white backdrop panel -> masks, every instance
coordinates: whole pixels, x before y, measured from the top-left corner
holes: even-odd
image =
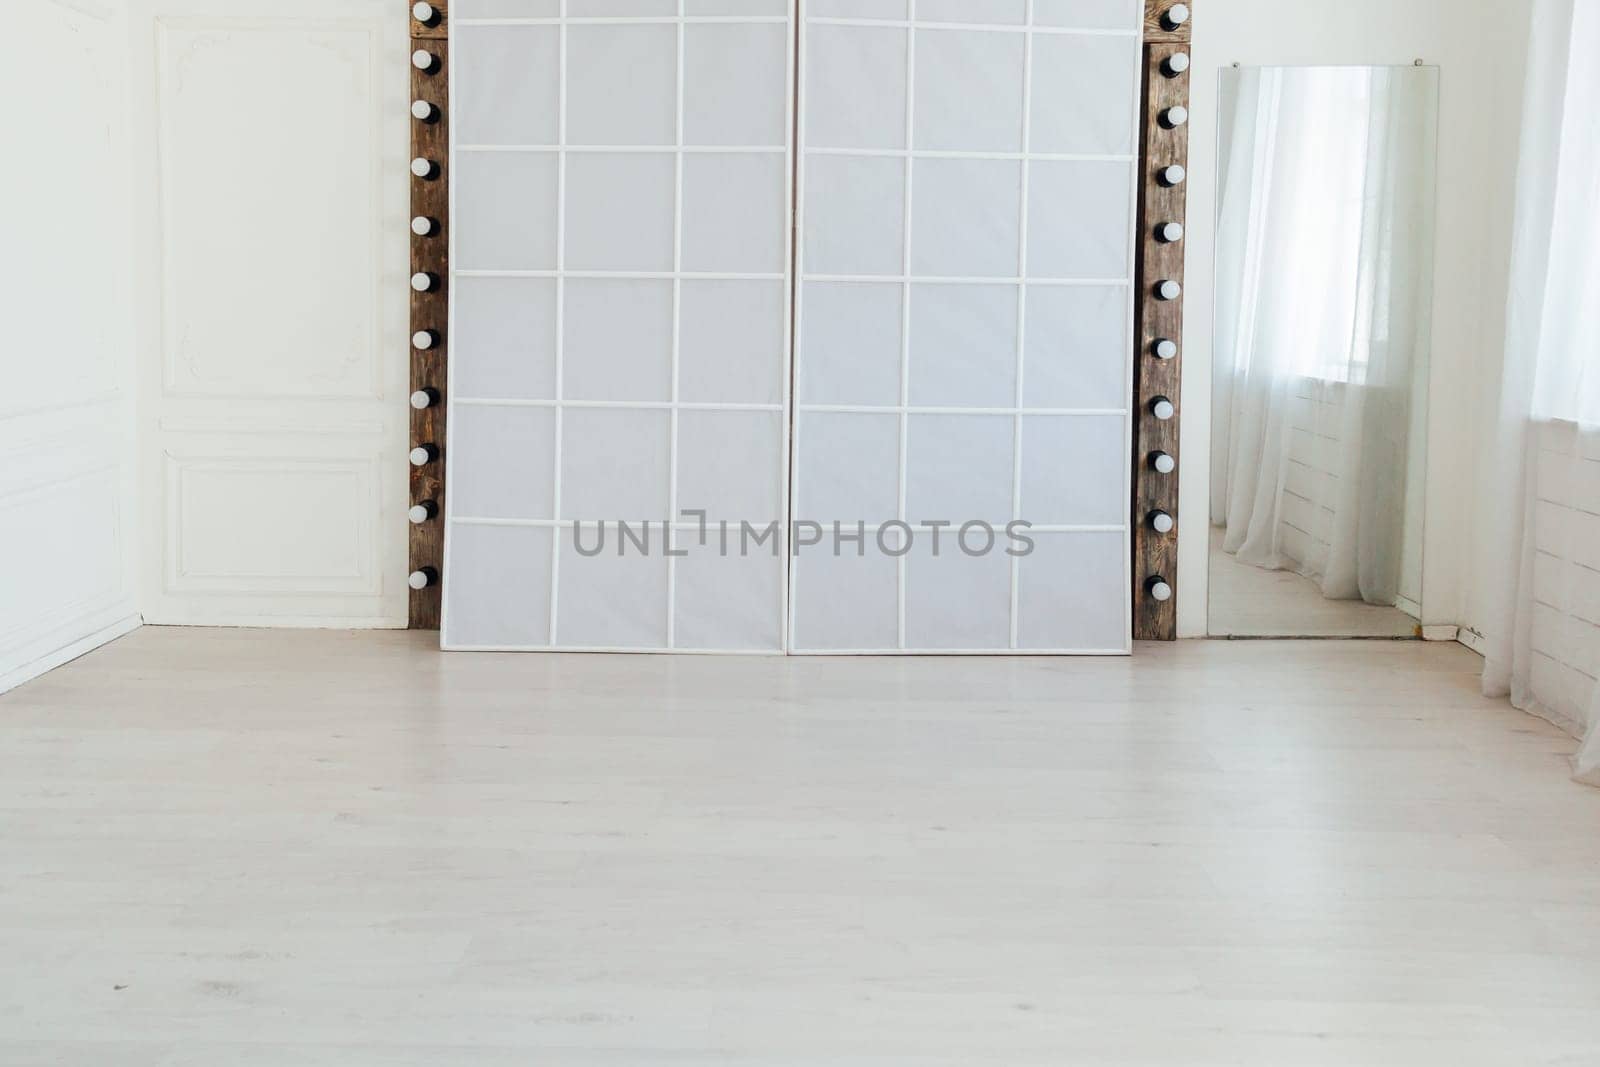
[[[782,651],[787,610],[784,550],[776,541],[741,556],[738,538],[724,555],[717,523],[787,524],[790,244],[793,18],[788,0],[456,0],[452,32],[452,293],[444,643],[445,648]],[[702,545],[698,522],[679,523],[668,555],[665,525],[687,510],[705,510],[711,531]],[[634,539],[623,540],[617,522],[629,522]]]
[[[1131,647],[1128,507],[1133,246],[1141,4],[1135,0],[810,0],[802,6],[800,232],[793,485],[797,518],[822,524],[823,544],[799,550],[792,569],[791,648],[796,651],[1127,652]],[[998,548],[965,551],[954,533],[974,521],[1000,530]],[[864,552],[848,540],[835,555],[832,526],[868,529]],[[1004,536],[1008,522],[1030,522],[1032,548]]]

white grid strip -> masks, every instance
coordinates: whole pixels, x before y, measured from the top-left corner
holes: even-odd
[[[1015,403],[1013,451],[1013,519],[1023,519],[1023,452],[1025,393],[1026,333],[1028,284],[1019,284],[1018,289],[1017,312],[1017,345],[1015,367]],[[1025,278],[1028,274],[1031,120],[1034,35],[1030,33],[1024,37],[1020,198],[1018,275]],[[1019,646],[1020,602],[1020,558],[1013,557],[1010,561],[1009,647],[1014,650]],[[1026,0],[1025,22],[1031,28],[1034,21],[1034,0]]]
[[[614,526],[617,520],[527,519],[487,516],[457,516],[451,521],[459,525],[570,529],[577,527],[584,529],[597,529],[603,525]],[[1124,532],[1127,524],[1041,524],[1027,526],[1025,532],[1041,534]],[[635,529],[647,524],[652,530],[665,526],[674,530],[698,532],[702,529],[701,523],[638,518],[620,520]],[[861,528],[867,535],[876,535],[880,530],[900,529],[896,522],[870,523],[862,521]],[[940,530],[953,539],[956,535],[951,526],[923,523],[908,523],[913,530]],[[998,518],[986,521],[997,531],[1004,531],[1009,520]],[[740,519],[725,519],[731,532],[738,532]],[[855,523],[841,523],[842,528],[853,535],[858,529]],[[748,520],[758,531],[766,526],[767,520]],[[825,536],[832,536],[832,523],[823,526]],[[716,528],[719,522],[708,520],[706,529]]]
[[[902,20],[820,16],[807,17],[810,25],[824,25],[921,30],[1061,35],[1066,36],[1138,37],[1140,30],[1108,28],[1088,28],[1061,26],[1034,26],[1026,24],[932,21],[918,20],[915,16],[915,0],[910,0],[912,6],[909,19]]]
[[[739,155],[744,154],[783,155],[787,150],[785,146],[758,145],[742,146],[709,145],[705,146],[644,145],[586,145],[515,144],[481,145],[459,145],[456,152],[479,153],[555,153],[564,151],[575,154],[622,154],[671,155],[676,154]]]
[[[541,408],[649,410],[782,412],[787,409],[781,404],[730,402],[597,400],[496,398],[481,398],[465,397],[454,400],[458,406],[482,407],[524,407]]]
[[[1024,160],[1059,162],[1109,162],[1132,163],[1138,158],[1130,154],[1056,153],[1005,152],[966,150],[891,149],[849,147],[807,148],[808,155],[847,157],[884,158],[940,159],[1014,162]],[[1025,48],[1031,52],[1031,35]]]
[[[783,24],[790,16],[728,15],[595,16],[562,16],[530,17],[505,16],[499,17],[453,18],[452,23],[456,26],[488,26],[617,25],[629,26],[646,25],[719,24]],[[566,9],[563,1],[562,12]]]
[[[554,394],[557,402],[554,407],[554,419],[552,513],[558,516],[561,512],[564,427],[564,414],[561,400],[564,394],[565,307],[566,277],[564,271],[565,264],[567,157],[565,151],[558,151],[558,161],[556,230]],[[566,19],[568,0],[560,0],[558,87],[558,139],[564,147],[567,140],[568,122],[568,33]],[[551,647],[559,646],[558,636],[560,573],[560,536],[553,534],[551,548],[550,591],[548,642]]]
[[[685,0],[677,0],[677,20],[675,37],[674,174],[672,311],[670,370],[670,436],[668,466],[668,516],[678,515],[679,498],[680,368],[682,321],[681,311],[684,186],[685,98],[685,27],[682,20],[685,14]],[[669,549],[667,553],[666,648],[673,649],[676,643],[676,595],[677,561]]]
[[[907,515],[910,407],[911,312],[913,265],[912,261],[913,205],[915,159],[908,154],[904,161],[904,174],[901,354],[899,392],[898,518],[903,522]],[[907,72],[904,143],[909,154],[915,148],[916,32],[908,28],[906,35]],[[907,565],[905,554],[897,557],[897,648],[906,648]],[[917,0],[908,0],[909,28],[915,25]]]

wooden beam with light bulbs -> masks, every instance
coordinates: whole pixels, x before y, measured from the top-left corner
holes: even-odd
[[[409,626],[414,629],[438,629],[442,605],[445,408],[442,401],[447,369],[449,116],[448,111],[448,0],[409,1],[412,55],[411,154],[410,438],[409,559]]]
[[[1146,0],[1140,163],[1136,281],[1133,488],[1130,519],[1133,531],[1133,634],[1136,640],[1176,640],[1180,392],[1183,349],[1183,298],[1192,10],[1189,4],[1165,0]]]

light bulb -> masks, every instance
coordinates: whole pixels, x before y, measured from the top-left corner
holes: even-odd
[[[1167,453],[1158,451],[1152,454],[1150,458],[1150,465],[1156,472],[1165,475],[1171,475],[1176,469],[1177,464],[1174,457]]]
[[[411,573],[408,579],[408,584],[411,589],[419,591],[426,589],[435,584],[438,579],[438,573],[434,568],[424,567]]]
[[[438,20],[438,12],[430,3],[418,2],[412,6],[412,15],[415,20],[426,25],[431,25]]]
[[[415,292],[426,292],[434,290],[438,282],[436,276],[428,272],[419,272],[412,275],[410,285]]]
[[[408,510],[408,519],[414,525],[421,525],[433,519],[438,514],[438,508],[434,501],[429,500],[415,505]]]
[[[1180,165],[1172,165],[1162,169],[1157,178],[1163,186],[1174,187],[1183,183],[1186,178],[1186,169]]]
[[[437,166],[431,161],[422,157],[418,157],[412,160],[410,168],[413,175],[420,179],[431,179],[437,175]]]
[[[1155,291],[1158,298],[1164,301],[1170,301],[1178,299],[1182,292],[1182,287],[1177,281],[1169,279],[1159,282]]]
[[[1180,52],[1169,57],[1162,63],[1162,69],[1169,77],[1183,74],[1190,68],[1190,58],[1188,54]]]
[[[1175,128],[1183,126],[1188,122],[1189,116],[1188,109],[1181,105],[1176,105],[1161,112],[1161,123],[1169,128]]]
[[[421,99],[414,101],[411,110],[412,114],[417,120],[425,122],[434,122],[439,116],[438,110],[433,104]]]
[[[1190,17],[1190,10],[1188,5],[1180,3],[1174,5],[1165,12],[1162,19],[1164,25],[1169,29],[1175,29],[1187,23]]]
[[[416,467],[423,467],[436,460],[438,453],[437,447],[431,444],[425,444],[415,447],[409,454],[411,464]]]
[[[412,343],[414,348],[425,351],[433,348],[438,343],[439,337],[433,330],[421,330],[413,334]]]
[[[1180,352],[1177,343],[1169,339],[1159,339],[1154,345],[1152,350],[1157,359],[1168,360],[1175,358]]]
[[[432,53],[424,49],[418,49],[412,53],[412,64],[418,71],[431,72],[436,68],[437,60]]]
[[[410,399],[410,406],[416,410],[425,410],[438,403],[440,397],[436,389],[426,388],[412,392]]]
[[[414,234],[418,236],[429,236],[433,234],[436,228],[434,220],[425,216],[416,216],[411,223],[411,229]]]
[[[1169,222],[1161,225],[1157,228],[1157,239],[1163,243],[1174,243],[1181,240],[1184,234],[1184,227],[1178,222]]]
[[[1177,411],[1171,400],[1163,396],[1155,398],[1150,405],[1150,411],[1158,420],[1167,421],[1173,418]]]
[[[1150,527],[1156,532],[1162,534],[1169,534],[1175,527],[1175,521],[1171,514],[1163,510],[1158,509],[1150,513],[1147,520]]]
[[[1161,576],[1154,576],[1146,582],[1146,590],[1150,597],[1158,602],[1165,602],[1171,600],[1173,596],[1173,590],[1169,583]]]

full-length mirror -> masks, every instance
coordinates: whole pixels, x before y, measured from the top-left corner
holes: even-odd
[[[1414,637],[1421,612],[1428,357],[1432,285],[1438,71],[1421,67],[1236,68],[1222,71],[1219,128],[1211,518],[1210,633],[1221,636]]]

